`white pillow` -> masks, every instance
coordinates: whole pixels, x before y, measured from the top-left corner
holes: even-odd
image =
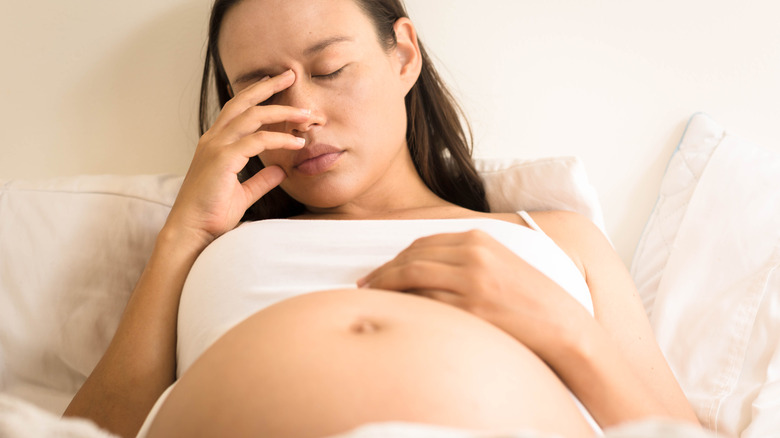
[[[730,134],[705,114],[696,114],[691,119],[678,148],[671,159],[663,179],[658,200],[638,245],[631,271],[649,315],[659,343],[702,423],[709,428],[729,436],[756,437],[774,436],[780,429],[780,264],[780,154],[759,147]]]
[[[102,355],[115,330],[125,304],[151,252],[154,241],[173,203],[182,178],[168,175],[136,176],[81,176],[36,182],[10,181],[0,189],[0,359],[5,358],[8,384],[23,381],[65,391],[76,391]],[[494,209],[504,211],[555,209],[578,211],[598,224],[604,223],[595,191],[587,180],[582,164],[575,158],[564,157],[538,160],[478,160],[478,167],[484,172],[490,202]]]
[[[484,181],[488,202],[493,212],[512,212],[522,209],[530,211],[547,210],[562,210],[575,211],[589,218],[604,232],[604,222],[601,207],[596,190],[589,182],[585,169],[581,161],[575,157],[557,157],[532,160],[476,159],[476,167]]]
[[[14,181],[5,184],[0,191],[0,357],[5,356],[6,376],[9,384],[18,379],[60,390],[75,391],[100,358],[115,330],[126,301],[151,251],[154,240],[169,211],[181,181],[178,177],[162,176],[83,176],[34,182]]]

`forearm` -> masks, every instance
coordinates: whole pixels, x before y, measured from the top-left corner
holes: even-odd
[[[698,424],[700,423],[692,407],[654,338],[652,330],[646,320],[634,321],[634,326],[642,323],[649,326],[644,329],[644,333],[637,333],[637,329],[629,330],[629,322],[626,315],[644,314],[640,304],[635,305],[639,308],[633,312],[626,311],[622,314],[610,308],[600,309],[598,323],[605,333],[609,334],[609,341],[613,348],[618,351],[627,368],[640,380],[653,397],[664,405],[672,417],[689,421]]]
[[[195,259],[205,245],[201,242],[195,241],[166,228],[158,236],[153,252],[127,304],[116,333],[103,357],[69,405],[63,415],[89,418],[102,427],[123,436],[134,436],[157,398],[175,379],[176,326],[180,294],[187,275]]]
[[[588,409],[599,424],[605,427],[625,422],[651,418],[667,418],[699,424],[691,410],[681,410],[657,396],[658,388],[648,388],[647,380],[640,377],[629,361],[607,333],[598,323],[588,324],[576,333],[566,337],[557,354],[547,360],[564,382]],[[666,382],[659,382],[657,386],[663,386]]]

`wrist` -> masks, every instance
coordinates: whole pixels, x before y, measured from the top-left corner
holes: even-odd
[[[565,364],[591,362],[604,341],[606,334],[597,321],[588,314],[581,318],[567,318],[556,327],[554,335],[556,342],[553,344],[557,346],[546,353],[543,359],[555,368],[560,365],[565,366]]]
[[[197,256],[201,252],[214,240],[214,237],[208,233],[190,230],[184,227],[174,225],[167,222],[160,231],[155,244],[155,249],[163,251],[167,253],[172,251],[189,253]]]

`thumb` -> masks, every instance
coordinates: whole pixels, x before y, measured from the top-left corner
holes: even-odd
[[[251,205],[257,201],[266,194],[281,183],[286,177],[285,172],[278,166],[270,166],[261,170],[256,174],[244,182],[243,186],[248,199],[248,205]]]

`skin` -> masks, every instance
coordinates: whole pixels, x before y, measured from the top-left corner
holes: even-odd
[[[379,43],[371,23],[352,0],[243,0],[226,15],[219,47],[234,96],[224,107],[214,124],[200,140],[181,189],[149,261],[131,297],[110,347],[64,414],[85,417],[122,436],[134,436],[157,397],[175,380],[176,319],[182,286],[195,259],[210,242],[237,225],[245,209],[278,184],[306,206],[305,219],[403,219],[489,217],[525,225],[517,215],[476,213],[453,205],[435,196],[417,176],[407,150],[404,97],[420,75],[421,61],[414,26],[407,18],[396,22],[397,47],[386,51]],[[629,274],[603,234],[589,220],[570,212],[538,212],[532,217],[578,266],[592,293],[595,320],[565,291],[492,238],[479,231],[424,237],[356,283],[359,287],[412,294],[458,307],[503,330],[544,361],[581,401],[603,427],[653,416],[698,422],[658,347]],[[324,142],[343,152],[330,168],[309,176],[295,169],[296,153]],[[259,155],[268,167],[241,185],[235,177],[251,156]],[[335,37],[343,38],[316,51],[307,50]],[[324,77],[342,69],[335,77]]]

